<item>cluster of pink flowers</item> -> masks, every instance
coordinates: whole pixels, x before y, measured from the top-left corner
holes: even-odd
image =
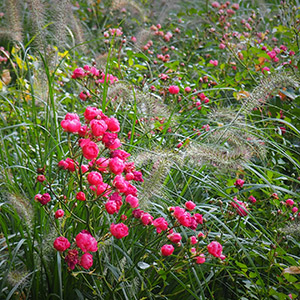
[[[89,80],[93,79],[96,85],[97,84],[104,83],[106,79],[109,84],[112,84],[119,80],[118,79],[117,77],[112,75],[113,74],[106,74],[95,67],[86,65],[83,68],[79,67],[74,70],[72,76],[73,79],[77,79],[82,80],[84,79]],[[91,96],[88,91],[80,93],[80,97],[82,100],[86,100],[86,99],[91,97]]]
[[[96,239],[87,231],[83,230],[75,238],[77,249],[76,248],[69,250],[65,257],[65,261],[67,262],[69,269],[73,270],[77,264],[78,264],[84,268],[87,269],[91,268],[93,264],[93,255],[87,252],[97,252],[98,248]],[[56,238],[53,244],[54,248],[58,251],[63,252],[70,248],[71,245],[67,238],[61,236]],[[79,259],[78,253],[79,248],[84,254]]]

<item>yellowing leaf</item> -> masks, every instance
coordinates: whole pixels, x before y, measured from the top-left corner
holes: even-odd
[[[250,96],[250,93],[246,91],[241,91],[236,94],[236,99],[239,100],[247,98]]]
[[[290,266],[292,267],[289,267],[283,270],[282,274],[286,274],[284,273],[291,274],[300,274],[300,267],[294,266]]]

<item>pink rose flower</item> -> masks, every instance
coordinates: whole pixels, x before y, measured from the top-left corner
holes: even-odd
[[[245,181],[241,179],[237,179],[234,184],[236,186],[234,187],[241,188],[242,188],[244,184]]]
[[[250,195],[248,199],[251,203],[255,204],[253,203],[257,203],[255,202],[257,201],[255,197],[251,195],[251,197]]]
[[[56,219],[61,218],[64,216],[64,211],[62,209],[58,209],[55,213],[55,217]]]
[[[81,191],[76,194],[76,199],[81,201],[85,201],[86,199],[86,197],[84,192]]]
[[[203,254],[198,255],[200,256],[195,257],[197,265],[198,264],[203,264],[205,261],[205,255]]]
[[[50,203],[51,197],[48,193],[44,193],[43,195],[37,194],[39,195],[36,195],[35,199],[43,205],[46,205],[49,201]]]
[[[64,130],[64,131],[74,133],[78,132],[80,130],[81,126],[80,120],[78,115],[74,113],[67,113],[64,120],[61,121],[61,125]]]
[[[182,237],[180,233],[172,233],[168,235],[167,238],[172,242],[177,244],[178,243],[182,240]]]
[[[98,249],[97,242],[95,238],[88,232],[87,231],[83,231],[78,234],[77,235],[75,239],[76,241],[77,246],[84,252],[96,252]]]
[[[132,208],[137,208],[139,205],[139,201],[137,197],[131,195],[127,195],[125,200],[131,207]]]
[[[216,241],[211,242],[207,247],[208,251],[208,252],[212,255],[216,257],[220,257],[222,253],[222,251],[223,249],[221,244]]]
[[[106,201],[105,207],[106,211],[110,214],[114,214],[114,213],[118,212],[118,207],[116,202],[114,201],[108,201],[107,203]]]
[[[160,218],[155,219],[152,224],[156,227],[157,234],[158,233],[162,233],[160,232],[164,231],[168,229],[168,222],[162,217],[158,217]]]
[[[185,203],[185,207],[189,210],[192,211],[196,206],[196,204],[192,201],[188,201]]]
[[[287,206],[293,206],[294,205],[294,201],[292,199],[288,199],[285,201]]]
[[[178,86],[174,85],[173,85],[169,87],[169,90],[170,94],[178,94],[180,89],[179,88]]]
[[[168,256],[172,255],[173,251],[174,253],[174,249],[173,245],[167,244],[161,247],[161,254],[164,256]]]
[[[87,107],[84,113],[84,116],[86,120],[90,121],[94,119],[99,115],[100,117],[101,113],[101,110],[97,109],[99,108],[93,107]]]
[[[88,139],[82,139],[80,142],[80,146],[82,149],[83,155],[85,158],[89,160],[94,159],[98,156],[99,152],[99,149],[96,143],[93,142]]]
[[[105,121],[108,127],[108,131],[109,130],[112,132],[119,132],[120,130],[120,124],[118,120],[116,118],[112,117],[110,118],[109,118]]]
[[[110,229],[111,234],[118,239],[122,239],[122,238],[127,236],[129,234],[128,227],[124,224],[122,223],[114,224],[115,223],[111,224]]]
[[[67,238],[60,236],[61,237],[57,237],[54,242],[53,245],[56,250],[62,252],[69,248],[70,247],[70,243]]]
[[[123,161],[119,158],[117,157],[113,157],[115,158],[110,159],[109,163],[109,167],[112,173],[114,173],[115,175],[119,175],[124,172],[123,171],[125,167],[125,165]]]
[[[102,175],[99,172],[93,171],[88,174],[87,179],[90,185],[97,185],[102,183],[103,181]]]
[[[142,213],[140,217],[140,219],[144,226],[145,225],[151,225],[153,221],[153,216],[152,216],[148,213]]]
[[[198,241],[196,237],[197,236],[191,236],[190,239],[191,244],[194,245],[198,242]]]
[[[100,120],[95,119],[91,120],[90,124],[92,132],[92,134],[96,137],[102,136],[105,133],[108,128],[108,127],[105,122],[101,120]]]
[[[86,76],[84,75],[86,75],[84,70],[81,68],[77,68],[73,71],[72,78],[73,79],[77,79],[77,78],[81,79],[82,78]]]
[[[93,257],[90,253],[87,253],[83,254],[80,260],[80,264],[83,268],[88,269],[92,267],[93,263]]]

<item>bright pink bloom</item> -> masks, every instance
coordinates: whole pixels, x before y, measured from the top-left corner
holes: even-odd
[[[221,244],[216,241],[211,242],[207,247],[208,251],[211,255],[212,255],[216,257],[220,257],[222,254],[222,252],[223,248]]]
[[[122,239],[122,238],[127,236],[129,234],[128,229],[128,228],[125,224],[121,223],[117,223],[119,224],[111,224],[110,229],[111,234],[118,239]]]
[[[255,197],[251,195],[251,197],[250,195],[248,199],[251,203],[255,204],[253,203],[257,203],[255,202],[257,201]]]
[[[44,182],[46,179],[47,178],[43,175],[38,175],[36,179],[38,182]]]
[[[81,127],[81,125],[80,120],[78,115],[74,113],[67,113],[64,120],[61,121],[61,125],[64,130],[64,131],[74,133],[79,131]]]
[[[118,120],[116,118],[112,117],[113,118],[109,118],[105,121],[108,127],[108,131],[109,130],[112,132],[119,132],[120,130],[120,124]]]
[[[194,213],[194,217],[197,223],[199,224],[203,224],[203,216],[200,214],[196,213],[195,215]]]
[[[84,252],[96,252],[98,249],[97,242],[95,238],[87,231],[84,230],[78,234],[77,235],[75,239],[76,241],[77,246]]]
[[[101,110],[97,109],[99,108],[93,107],[87,107],[84,113],[84,115],[85,119],[90,121],[94,119],[99,115],[100,117],[101,113]]]
[[[226,45],[222,43],[220,43],[219,46],[220,49],[225,49],[226,47]]]
[[[153,220],[153,216],[152,216],[148,213],[142,213],[142,215],[140,217],[141,221],[143,224],[144,225],[151,225]]]
[[[205,261],[205,255],[203,254],[198,255],[200,256],[195,257],[197,265],[198,264],[203,264]]]
[[[192,220],[190,213],[185,212],[185,213],[178,218],[179,223],[184,226],[186,227],[190,227],[191,226]]]
[[[99,172],[93,171],[88,174],[87,179],[90,185],[97,185],[102,183],[103,181],[102,176]]]
[[[45,205],[51,200],[51,196],[47,193],[42,194],[44,195],[37,194],[39,195],[36,195],[35,199],[43,205]]]
[[[97,144],[92,141],[91,141],[88,139],[82,139],[80,142],[80,147],[82,148],[83,156],[87,159],[89,160],[94,159],[98,156],[99,152],[99,148],[98,148]]]
[[[174,210],[173,214],[176,219],[177,219],[183,215],[185,214],[185,209],[183,208],[181,208],[177,206],[174,208]]]
[[[173,251],[174,253],[174,249],[173,245],[167,244],[161,247],[161,254],[164,256],[168,256],[172,255]]]
[[[85,196],[84,192],[81,191],[76,194],[76,199],[81,201],[85,201],[86,200],[86,196]]]
[[[109,161],[110,160],[104,157],[100,157],[100,158],[96,160],[97,169],[101,172],[106,172],[108,167]]]
[[[241,179],[237,179],[234,184],[236,186],[234,187],[241,188],[242,188],[245,182],[245,181]]]
[[[118,189],[120,193],[124,193],[127,189],[128,184],[124,177],[121,175],[117,175],[113,181],[113,185]]]
[[[110,214],[114,214],[114,213],[118,212],[118,210],[117,203],[114,201],[108,201],[107,203],[106,201],[105,207],[106,211]]]
[[[219,65],[218,64],[218,60],[210,60],[209,63],[215,66]]]
[[[117,157],[113,157],[115,158],[110,159],[109,163],[109,167],[112,173],[114,173],[115,175],[119,175],[124,172],[123,171],[125,167],[125,165],[123,161],[119,158]]]
[[[297,207],[293,207],[292,210],[293,213],[295,213],[299,210],[298,209]]]
[[[178,94],[180,89],[179,88],[178,86],[173,85],[169,87],[169,90],[170,94]]]
[[[57,238],[56,238],[53,244],[53,245],[56,250],[61,252],[64,251],[69,248],[71,244],[70,243],[67,238],[61,236]]]
[[[125,200],[131,207],[132,208],[137,208],[139,206],[139,202],[138,198],[131,195],[128,195]]]
[[[92,119],[94,120],[91,120],[90,124],[92,132],[92,134],[96,137],[102,136],[105,133],[108,128],[107,124],[104,121],[96,119]]]
[[[293,206],[294,205],[294,201],[292,199],[288,199],[285,201],[287,206]]]
[[[86,75],[84,70],[81,68],[77,68],[73,71],[72,78],[73,79],[77,79],[77,78],[81,79],[82,78]]]
[[[267,52],[268,56],[272,59],[274,59],[276,57],[276,53],[273,49],[272,51]]]
[[[62,209],[58,209],[55,213],[55,217],[56,219],[61,218],[64,216],[64,211]]]
[[[186,87],[185,90],[186,93],[189,93],[191,91],[191,87]]]
[[[116,149],[121,146],[121,142],[120,141],[117,137],[118,135],[115,133],[105,132],[103,136],[102,141],[105,145],[105,147],[106,147],[112,150]]]
[[[178,243],[182,240],[182,235],[181,237],[180,233],[172,233],[168,235],[167,238],[172,242],[177,244]]]
[[[156,227],[157,233],[161,233],[163,231],[168,229],[168,222],[162,217],[158,217],[160,218],[155,219],[152,224]]]
[[[83,254],[80,260],[80,264],[83,268],[88,269],[92,267],[93,263],[93,257],[90,253],[87,253]]]
[[[198,241],[196,237],[197,236],[191,236],[190,239],[191,244],[194,245],[198,242]]]
[[[211,3],[212,7],[215,8],[219,8],[220,7],[220,3],[216,1],[215,1]]]
[[[185,207],[189,210],[192,211],[196,206],[196,204],[192,201],[188,201],[185,203]]]
[[[97,196],[101,196],[100,195],[104,197],[107,197],[108,195],[111,191],[111,186],[106,183],[102,182],[103,183],[98,184],[95,186],[91,186],[90,188],[91,190],[96,192]]]
[[[87,91],[83,91],[79,94],[79,98],[83,101],[86,101],[87,98],[91,97],[90,93]]]

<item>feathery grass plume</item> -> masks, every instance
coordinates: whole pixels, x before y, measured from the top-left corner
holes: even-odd
[[[22,16],[22,10],[21,1],[15,0],[6,0],[5,4],[6,8],[5,18],[6,17],[7,18],[7,22],[9,25],[9,29],[7,33],[6,31],[6,35],[8,32],[10,35],[9,37],[13,40],[17,42],[22,42],[23,40],[23,32],[22,19],[21,14]]]
[[[300,238],[300,220],[291,222],[284,227],[280,229],[280,231],[282,234],[289,235],[296,238],[299,242]]]
[[[239,112],[229,107],[220,107],[216,109],[212,109],[210,113],[209,113],[207,117],[209,122],[215,122],[222,125],[225,124],[231,123],[233,120],[235,124],[238,123],[243,123],[244,121],[244,117],[243,115],[238,113]]]
[[[146,208],[150,201],[153,196],[162,196],[164,193],[164,182],[169,173],[172,166],[176,164],[177,165],[182,165],[183,161],[180,155],[170,150],[162,149],[159,148],[147,153],[146,151],[138,153],[134,158],[134,161],[136,165],[145,170],[147,166],[147,170],[150,164],[150,170],[147,175],[146,171],[143,172],[144,176],[144,182],[141,187],[139,195],[140,203],[141,208]]]
[[[8,284],[12,287],[14,287],[18,284],[19,288],[18,290],[22,290],[29,282],[29,272],[24,270],[19,270],[12,270],[8,273],[7,280]],[[18,298],[21,299],[23,298]],[[17,294],[17,291],[16,292]]]
[[[137,15],[141,18],[141,20],[145,22],[146,20],[147,13],[144,8],[139,5],[136,1],[130,0],[112,0],[111,5],[111,10],[120,10],[124,8],[127,10],[129,9],[132,14]]]
[[[241,149],[241,153],[245,153],[244,148],[247,148],[250,153],[251,151],[251,157],[256,156],[262,159],[266,157],[265,141],[256,137],[255,132],[251,133],[250,128],[244,123],[235,123],[233,124],[229,124],[229,127],[220,127],[212,131],[211,134],[207,135],[206,142],[208,145],[219,144],[226,144],[230,149],[234,148],[237,152]]]
[[[227,149],[229,148],[214,145],[204,144],[198,144],[196,145],[189,145],[184,153],[184,157],[188,163],[194,166],[202,166],[206,164],[210,164],[220,169],[225,171],[234,169],[238,169],[242,168],[244,162],[251,159],[252,155],[248,148],[244,147],[240,147],[239,149]]]
[[[108,57],[108,53],[104,53],[104,54],[97,55],[96,59],[95,57],[96,65],[97,65],[99,69],[105,70],[106,68],[107,61]]]
[[[136,37],[137,42],[136,43],[139,48],[142,49],[142,48],[151,38],[153,34],[149,29],[140,28],[138,32],[137,30]]]
[[[68,14],[71,14],[71,27],[73,32],[74,32],[76,44],[81,44],[85,42],[86,41],[85,36],[85,34],[80,22],[80,21],[73,13],[70,7],[69,10]],[[83,44],[78,47],[79,50],[84,52],[88,52],[88,48]]]
[[[31,205],[29,200],[20,196],[16,194],[9,193],[5,193],[8,201],[16,211],[18,214],[20,218],[26,224],[29,229],[33,229],[33,221],[34,217],[32,205]]]
[[[119,105],[123,102],[123,103],[132,105],[136,99],[137,113],[137,118],[145,120],[143,129],[148,132],[150,130],[154,127],[155,118],[162,118],[166,120],[170,119],[171,113],[170,108],[164,104],[162,99],[158,96],[150,93],[141,91],[136,89],[134,94],[129,84],[124,81],[118,81],[113,85],[109,88],[108,95],[110,98],[117,99],[115,102]],[[175,120],[174,114],[171,121],[171,126],[174,124]]]
[[[240,112],[243,114],[249,114],[254,108],[259,106],[265,103],[269,99],[271,95],[278,92],[281,88],[285,87],[289,87],[298,88],[299,86],[299,80],[293,75],[283,71],[272,74],[266,77],[264,77],[260,84],[253,90],[249,97],[245,99]]]
[[[36,36],[35,35],[34,43],[39,51],[43,54],[46,52],[47,43],[46,38],[47,34],[45,33],[46,29],[44,27],[46,24],[46,15],[44,3],[40,0],[27,0],[28,5],[30,10],[30,17],[32,25],[33,32]]]
[[[54,27],[54,34],[56,45],[60,50],[64,48],[66,45],[67,32],[67,28],[69,17],[72,12],[71,5],[69,0],[53,0],[51,4],[52,4],[53,15],[54,21],[53,25]]]

